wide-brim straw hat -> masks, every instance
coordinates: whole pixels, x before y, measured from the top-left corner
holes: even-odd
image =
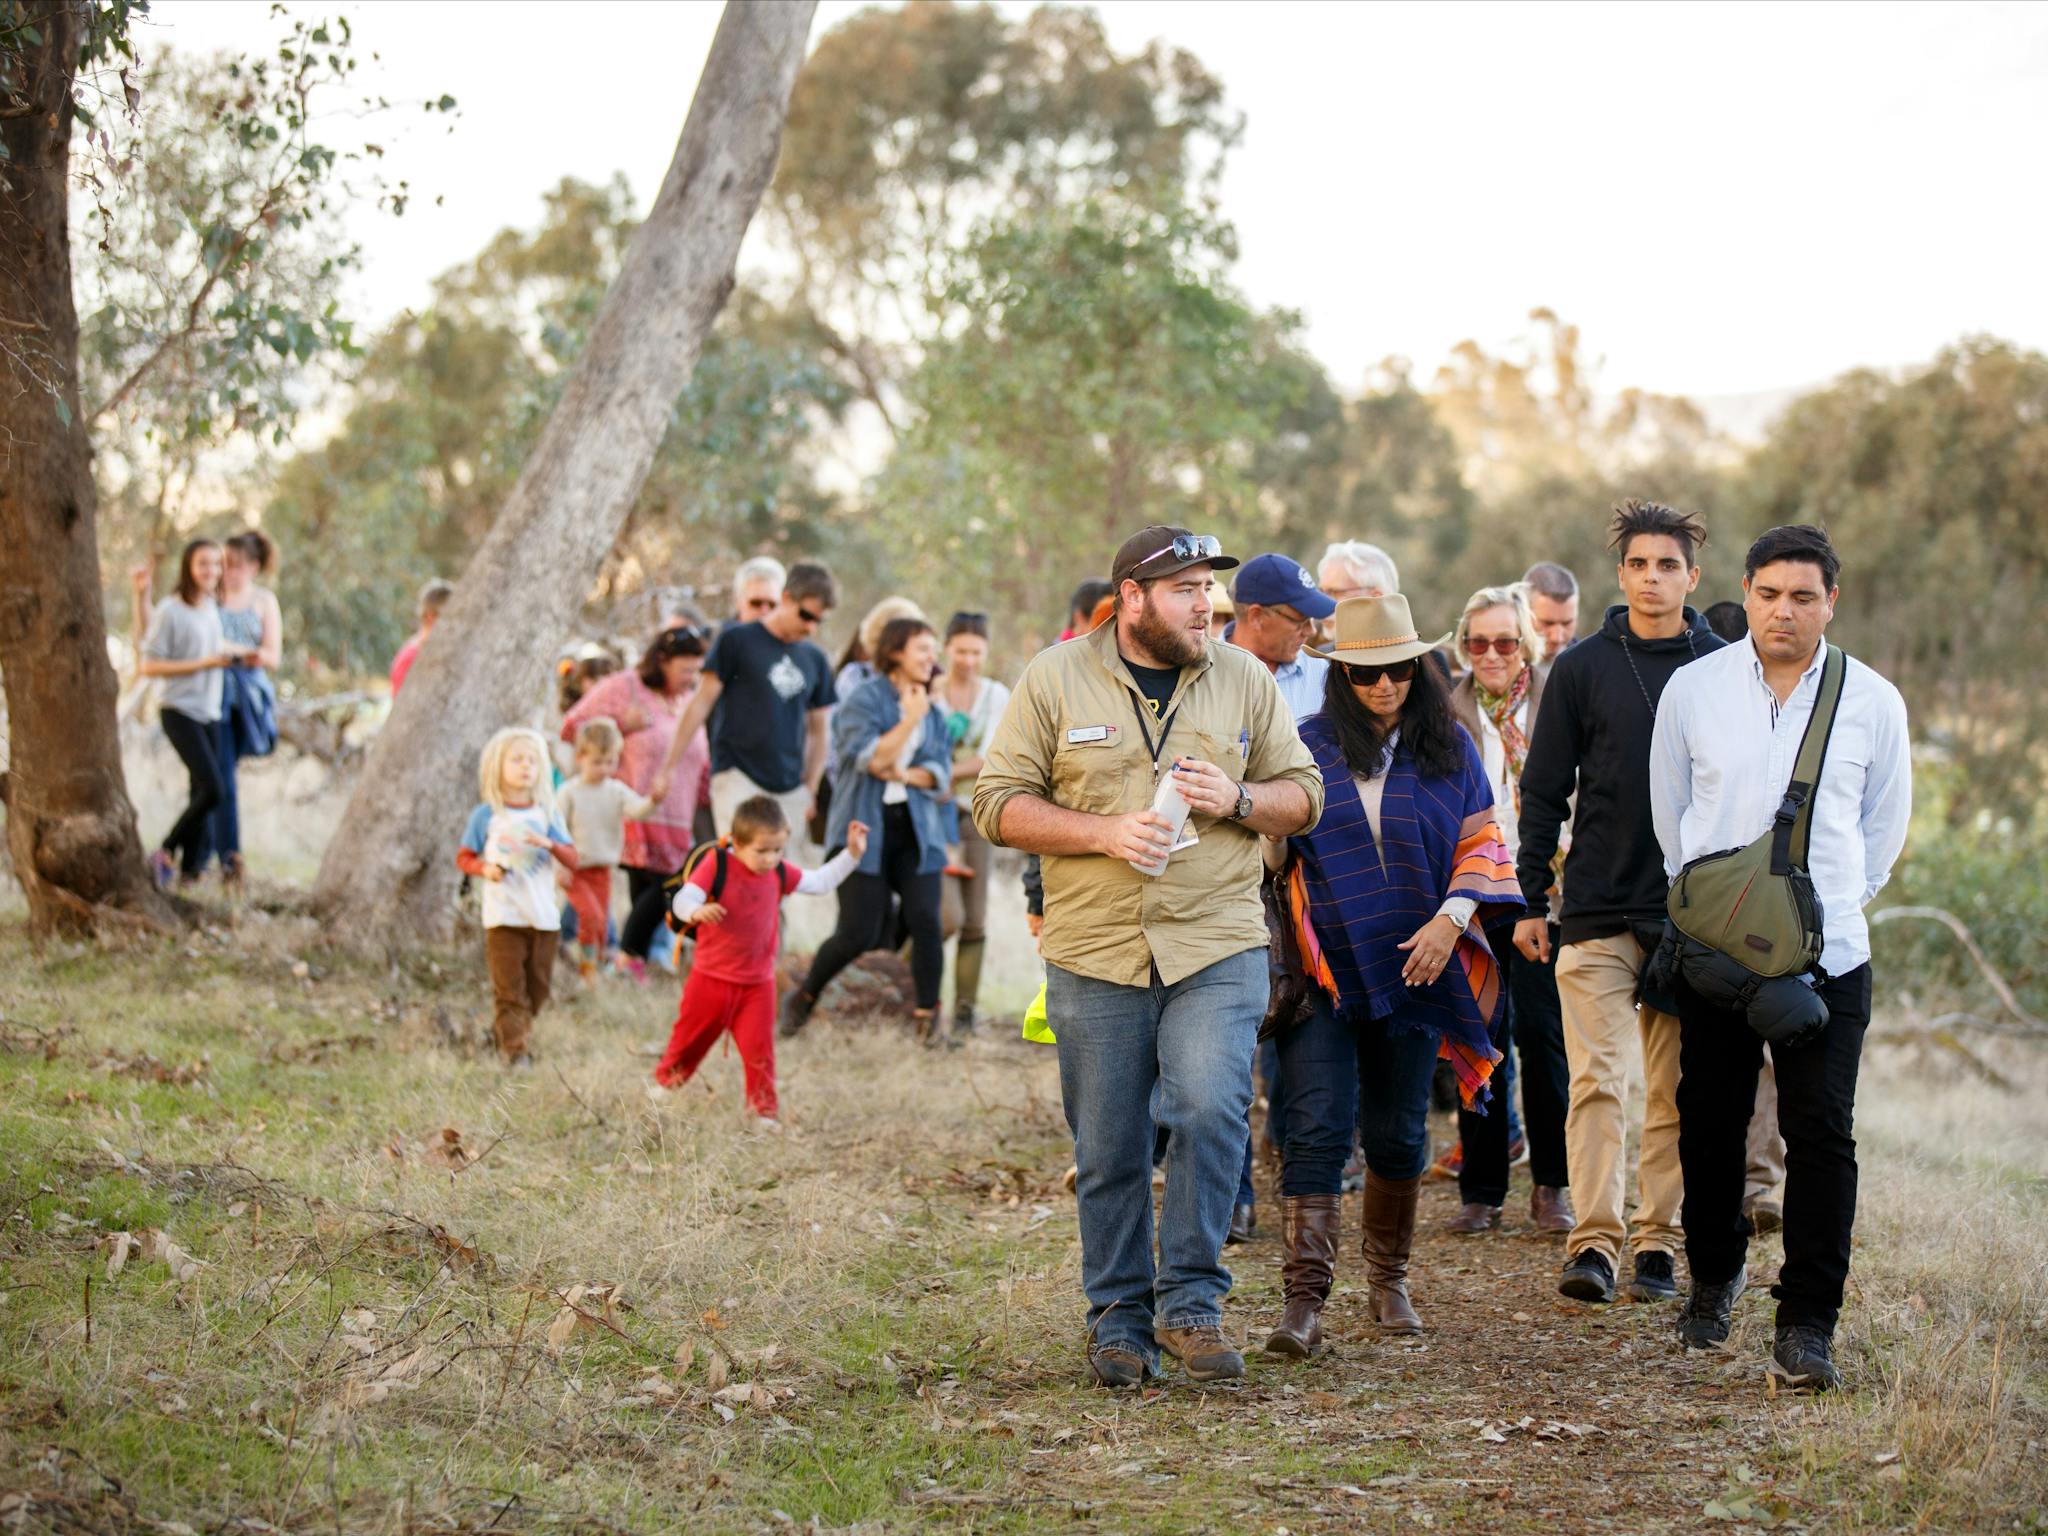
[[[1304,647],[1312,654],[1332,662],[1361,665],[1384,665],[1418,657],[1449,642],[1449,634],[1428,641],[1419,637],[1405,596],[1397,593],[1381,596],[1344,599],[1337,604],[1333,621],[1334,640],[1328,648]]]

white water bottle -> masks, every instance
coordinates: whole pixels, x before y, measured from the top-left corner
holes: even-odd
[[[1151,809],[1168,824],[1168,846],[1153,862],[1129,861],[1134,869],[1143,874],[1156,877],[1164,872],[1172,849],[1180,843],[1189,812],[1189,806],[1180,793],[1172,775],[1168,773],[1162,776]]]

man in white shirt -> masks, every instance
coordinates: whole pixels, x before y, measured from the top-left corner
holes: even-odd
[[[1830,1019],[1821,1033],[1797,1044],[1774,1044],[1780,1125],[1786,1142],[1785,1263],[1773,1294],[1779,1301],[1771,1374],[1791,1386],[1827,1390],[1841,1385],[1830,1348],[1848,1270],[1858,1181],[1852,1126],[1856,1078],[1872,999],[1869,932],[1862,910],[1884,885],[1903,846],[1910,814],[1911,771],[1906,710],[1897,689],[1869,668],[1850,658],[1811,811],[1808,871],[1821,906],[1824,944],[1817,987]],[[1826,654],[1823,636],[1838,596],[1839,558],[1822,529],[1790,525],[1765,532],[1746,554],[1744,586],[1749,638],[1678,672],[1664,693],[1651,744],[1650,782],[1655,828],[1670,876],[1707,854],[1748,846],[1766,831],[1783,799],[1817,695]],[[1717,1347],[1728,1336],[1731,1308],[1746,1283],[1744,1260],[1751,1227],[1742,1210],[1747,1123],[1763,1045],[1741,1014],[1710,1006],[1681,985],[1680,1157],[1685,1187],[1683,1222],[1692,1287],[1677,1332],[1690,1347]]]

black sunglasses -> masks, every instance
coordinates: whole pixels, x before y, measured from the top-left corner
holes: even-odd
[[[812,625],[822,625],[825,616],[823,613],[814,612],[798,603],[796,610],[801,620]]]
[[[1360,687],[1372,687],[1385,677],[1396,683],[1406,683],[1413,680],[1416,662],[1412,658],[1382,665],[1339,663],[1352,683]]]

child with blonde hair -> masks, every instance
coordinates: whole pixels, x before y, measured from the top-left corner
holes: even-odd
[[[537,731],[515,727],[498,731],[484,747],[479,766],[480,802],[470,814],[457,854],[458,868],[481,883],[487,965],[494,995],[494,1040],[503,1059],[514,1067],[530,1067],[529,1038],[535,1016],[548,1000],[560,926],[551,861],[575,871],[578,854],[555,814],[554,791],[545,742]]]
[[[561,786],[557,794],[563,821],[573,839],[578,863],[569,878],[568,901],[575,914],[580,976],[587,981],[594,978],[606,943],[614,873],[624,853],[626,819],[645,817],[656,803],[616,776],[623,749],[623,734],[610,718],[598,717],[583,722],[574,738],[576,775]]]
[[[777,798],[758,794],[736,806],[728,838],[692,862],[671,904],[675,921],[696,933],[696,950],[668,1047],[655,1072],[657,1097],[689,1080],[720,1037],[730,1031],[742,1062],[747,1103],[760,1129],[778,1130],[774,1061],[774,1034],[777,1003],[776,964],[781,901],[791,894],[825,895],[837,889],[854,870],[866,849],[870,829],[856,820],[848,825],[845,849],[817,870],[801,870],[782,861],[792,828]]]

